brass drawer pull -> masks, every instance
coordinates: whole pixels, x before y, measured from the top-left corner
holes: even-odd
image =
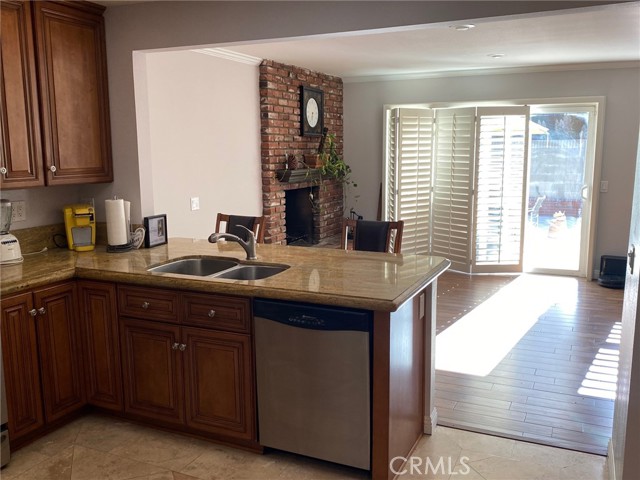
[[[211,309],[210,311],[209,309],[208,316],[209,318],[213,318],[214,317],[216,313],[215,310]]]
[[[148,309],[150,305],[148,301],[147,303],[146,301],[142,303],[141,307],[144,309]]]

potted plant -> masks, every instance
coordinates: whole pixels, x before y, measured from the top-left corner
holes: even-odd
[[[352,185],[356,188],[357,184],[350,179],[351,169],[344,161],[338,153],[335,137],[335,134],[328,134],[326,138],[326,144],[322,154],[321,152],[322,165],[320,167],[320,173],[323,178],[339,180],[344,185]]]

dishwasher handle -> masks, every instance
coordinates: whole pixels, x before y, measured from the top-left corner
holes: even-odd
[[[254,304],[254,317],[262,318],[287,325],[300,328],[319,330],[344,331],[358,331],[371,332],[372,316],[370,311],[352,309],[311,305],[292,302],[276,301],[261,299],[255,299]]]

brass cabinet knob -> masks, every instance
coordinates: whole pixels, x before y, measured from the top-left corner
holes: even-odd
[[[146,309],[148,309],[150,305],[148,301],[147,303],[146,301],[142,303],[141,308]]]
[[[30,310],[29,311],[28,313],[32,316],[35,317],[37,315],[37,311],[35,308]]]
[[[179,346],[179,350],[181,351],[184,351],[186,348],[186,344],[182,344]]]
[[[40,307],[38,310],[38,312],[40,315],[44,315],[46,313],[46,309],[44,307]]]
[[[4,175],[7,174],[8,171],[6,167],[0,167],[0,174]]]
[[[50,172],[55,173],[57,171],[57,167],[54,165],[53,165],[49,167]]]
[[[171,350],[176,350],[178,349],[180,345],[178,343],[174,343],[171,348],[173,349]]]
[[[215,310],[211,309],[210,311],[209,309],[208,316],[209,318],[213,318],[214,317],[216,313]]]

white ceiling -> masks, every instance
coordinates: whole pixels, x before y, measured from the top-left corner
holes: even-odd
[[[341,77],[347,82],[390,76],[440,76],[478,73],[496,69],[519,70],[584,68],[586,64],[596,65],[614,62],[623,62],[611,65],[625,66],[630,62],[640,62],[640,0],[621,4],[602,5],[585,8],[489,19],[471,19],[454,25],[472,23],[476,27],[466,31],[456,31],[453,24],[436,24],[356,33],[310,36],[290,40],[268,41],[244,45],[224,46],[225,50],[302,67]],[[116,0],[97,1],[108,6],[124,3]],[[503,54],[503,58],[491,58],[490,54]]]
[[[476,27],[466,31],[456,31],[451,24],[438,24],[392,31],[357,34],[309,37],[295,40],[227,47],[225,49],[261,58],[299,66],[341,77],[346,80],[392,75],[419,76],[469,73],[473,71],[495,69],[568,68],[603,62],[640,62],[640,2],[630,3],[561,11],[546,15],[532,15],[528,17],[471,20],[454,24],[473,23]],[[502,58],[491,58],[489,54],[505,54]]]

